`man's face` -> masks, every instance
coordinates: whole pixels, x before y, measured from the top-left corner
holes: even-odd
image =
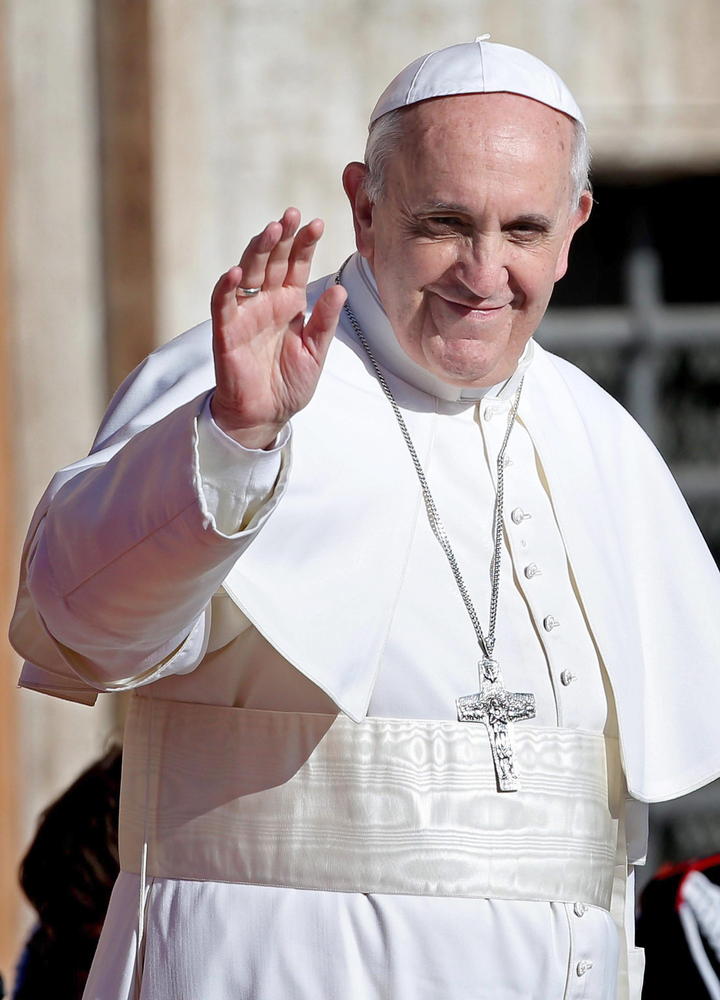
[[[358,247],[373,269],[381,299],[400,344],[413,361],[454,385],[492,385],[508,377],[544,314],[555,281],[565,273],[571,236],[590,214],[591,197],[584,194],[578,209],[570,203],[571,120],[533,100],[505,93],[438,98],[408,109],[404,138],[386,166],[384,196],[370,204],[359,182],[364,169],[359,163],[346,168],[345,184],[353,206]]]

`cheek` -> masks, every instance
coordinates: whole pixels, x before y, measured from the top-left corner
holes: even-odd
[[[452,240],[436,240],[412,238],[403,239],[395,237],[382,240],[382,249],[377,246],[377,259],[400,280],[401,284],[418,288],[437,280],[456,265],[458,258],[458,248]]]
[[[524,266],[518,270],[517,275],[528,306],[544,306],[550,297],[556,278],[556,268],[559,261],[555,253],[526,261]]]
[[[395,252],[382,258],[378,257],[376,275],[380,275],[378,283],[384,290],[384,300],[397,306],[405,315],[415,313],[422,302],[424,295],[423,289],[432,279],[432,271],[427,265],[426,255],[417,253],[405,246],[395,248]]]

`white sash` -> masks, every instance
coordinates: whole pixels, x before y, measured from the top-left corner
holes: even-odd
[[[136,696],[132,700],[125,737],[120,836],[121,867],[139,873],[146,845],[147,875],[341,891],[583,902],[610,910],[623,792],[617,741],[595,733],[517,725],[514,736],[521,791],[498,794],[485,727],[444,721],[368,718],[358,725],[345,716],[274,712],[183,703]]]

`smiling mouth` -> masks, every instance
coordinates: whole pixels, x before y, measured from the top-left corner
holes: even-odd
[[[450,299],[436,293],[437,298],[452,311],[459,316],[471,316],[480,320],[485,319],[489,320],[495,317],[509,307],[511,303],[506,303],[495,306],[481,305],[476,306]]]

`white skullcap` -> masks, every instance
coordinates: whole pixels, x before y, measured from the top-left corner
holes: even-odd
[[[507,92],[531,98],[564,113],[585,126],[582,114],[570,91],[559,76],[542,61],[521,49],[489,42],[489,35],[483,35],[471,43],[456,44],[427,54],[413,61],[395,77],[380,97],[371,115],[370,126],[383,115],[395,109],[436,97],[475,93]]]

